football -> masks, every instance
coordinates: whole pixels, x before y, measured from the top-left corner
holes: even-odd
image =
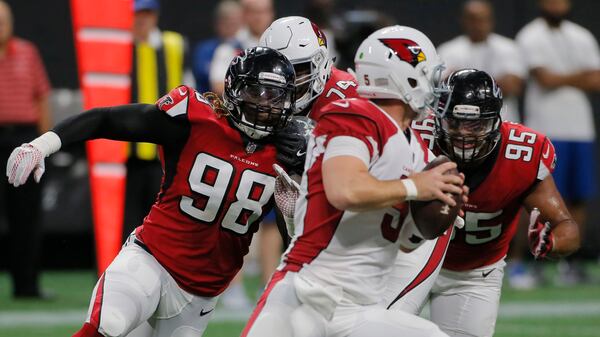
[[[433,239],[443,234],[454,222],[462,205],[462,195],[451,194],[457,204],[455,207],[451,207],[439,200],[421,201],[414,200],[410,201],[410,209],[414,220],[417,227],[426,240]],[[423,169],[428,170],[451,160],[447,157],[440,154]],[[453,174],[458,175],[459,173],[457,169],[453,169],[445,172],[445,174]]]

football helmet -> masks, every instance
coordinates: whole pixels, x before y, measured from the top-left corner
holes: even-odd
[[[326,37],[319,27],[306,18],[298,16],[289,16],[274,21],[263,33],[259,41],[259,46],[269,47],[277,50],[286,56],[294,66],[296,73],[296,114],[304,111],[310,104],[317,97],[323,92],[325,84],[331,73],[332,61],[329,55]]]
[[[435,108],[440,92],[441,75],[444,68],[443,62],[438,55],[432,42],[421,32],[413,28],[397,25],[383,28],[375,32],[365,39],[359,47],[354,58],[358,85],[358,92],[361,97],[372,99],[398,99],[409,105],[417,114],[418,118],[423,118]]]
[[[294,110],[295,90],[295,74],[293,66],[286,57],[274,49],[263,47],[254,47],[245,50],[231,62],[226,74],[223,98],[225,106],[229,112],[228,116],[235,125],[239,129],[249,137],[253,139],[259,139],[270,135],[285,127]]]
[[[448,90],[441,95],[435,115],[435,140],[442,152],[463,167],[467,167],[479,163],[493,151],[500,139],[501,111],[503,103],[502,93],[492,76],[483,71],[472,69],[462,69],[451,74],[442,86]]]

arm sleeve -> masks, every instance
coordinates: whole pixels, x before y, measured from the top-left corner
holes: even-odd
[[[314,131],[313,132],[316,137],[322,136],[326,136],[325,147],[325,156],[329,158],[342,155],[352,155],[365,162],[367,166],[377,157],[380,152],[379,148],[380,138],[379,131],[374,121],[366,117],[349,113],[327,113],[320,118]]]
[[[60,138],[63,145],[94,139],[103,138],[124,141],[147,142],[165,145],[174,143],[188,136],[189,130],[189,122],[183,118],[172,118],[156,106],[148,104],[132,104],[110,107],[95,108],[67,119],[56,126],[53,130]]]
[[[370,157],[369,150],[367,146],[364,142],[357,138],[349,136],[337,136],[330,140],[325,151],[323,161],[325,161],[331,158],[339,156],[351,156],[355,157],[359,159],[368,167],[370,163]]]
[[[555,153],[555,149],[552,143],[549,138],[545,138],[542,147],[542,152],[540,158],[538,169],[537,177],[537,181],[541,181],[554,172],[557,162],[557,158]]]

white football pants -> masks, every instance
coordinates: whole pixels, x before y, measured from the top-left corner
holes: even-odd
[[[448,337],[435,324],[422,318],[405,312],[388,310],[381,304],[362,305],[352,302],[339,287],[325,286],[311,280],[307,280],[296,273],[290,272],[276,272],[270,282],[245,328],[242,337],[399,337]]]
[[[158,263],[152,255],[135,243],[133,234],[116,257],[100,278],[93,292],[87,316],[86,321],[98,329],[101,334],[108,337],[120,337],[128,335],[131,331],[144,323],[142,327],[131,335],[153,337],[201,337],[204,331],[216,305],[218,297],[208,298],[193,295],[181,289],[176,282],[164,268]]]
[[[498,312],[505,263],[503,259],[491,265],[469,271],[457,272],[442,269],[431,292],[431,319],[447,334],[454,337],[490,337],[494,334],[496,320]]]

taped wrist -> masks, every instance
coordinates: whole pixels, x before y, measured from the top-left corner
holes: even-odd
[[[29,143],[31,145],[38,149],[42,154],[46,157],[58,151],[61,147],[62,143],[60,138],[55,132],[49,131],[40,136]]]
[[[418,195],[418,191],[416,186],[413,180],[408,178],[400,180],[403,185],[405,188],[406,192],[406,196],[405,200],[409,201],[410,200],[414,200],[416,199]]]

